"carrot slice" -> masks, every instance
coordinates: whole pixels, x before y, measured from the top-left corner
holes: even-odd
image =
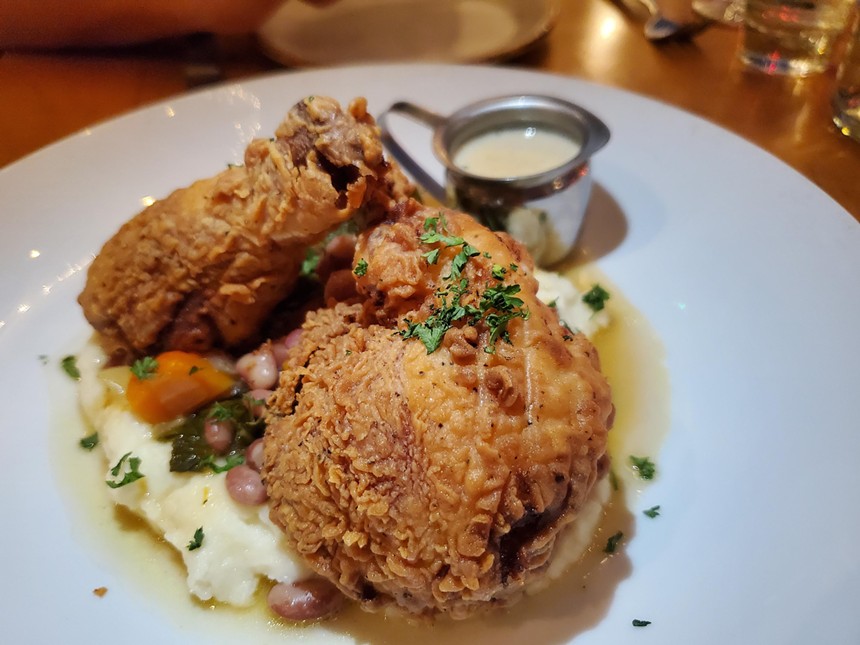
[[[227,393],[235,383],[233,377],[218,369],[209,361],[203,357],[193,353],[178,351],[168,351],[156,356],[157,366],[153,373],[142,379],[132,374],[126,390],[126,397],[133,412],[141,419],[149,423],[166,422],[189,413]]]

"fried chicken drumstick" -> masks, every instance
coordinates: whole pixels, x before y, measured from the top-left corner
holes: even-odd
[[[270,402],[263,474],[270,494],[271,516],[313,568],[369,610],[391,605],[420,616],[444,613],[461,619],[484,607],[508,604],[545,571],[560,530],[574,519],[607,466],[606,441],[613,411],[609,390],[592,343],[562,326],[555,311],[537,300],[532,263],[521,246],[507,235],[493,233],[465,214],[423,208],[411,201],[389,220],[360,234],[353,261],[357,297],[308,315],[299,344],[290,350],[277,391]]]
[[[407,180],[385,162],[377,128],[362,99],[355,100],[345,112],[333,99],[311,96],[292,108],[271,140],[253,140],[246,149],[244,166],[234,167],[177,191],[147,208],[127,223],[104,246],[89,269],[86,287],[78,299],[87,319],[98,332],[113,362],[128,362],[138,356],[167,348],[202,352],[214,347],[236,347],[251,339],[269,313],[293,288],[308,246],[320,240],[327,231],[362,211],[370,221],[399,198]]]

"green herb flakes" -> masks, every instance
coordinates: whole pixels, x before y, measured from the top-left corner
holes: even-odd
[[[440,249],[436,248],[422,254],[422,255],[426,260],[428,265],[433,265],[437,263],[440,251]]]
[[[200,460],[198,470],[207,467],[215,474],[226,472],[237,466],[244,464],[244,456],[241,454],[232,454],[228,455],[223,463],[217,463],[214,455],[211,454]]]
[[[122,478],[117,481],[106,480],[106,484],[110,487],[116,489],[128,485],[144,477],[144,475],[138,470],[141,462],[140,458],[131,456],[131,451],[123,455],[115,466],[110,471],[111,476],[115,478],[119,477],[121,472],[123,472]]]
[[[194,365],[189,370],[188,375],[192,375],[201,370],[202,368],[198,366]]]
[[[647,457],[638,457],[631,455],[630,457],[630,461],[633,467],[637,472],[640,478],[644,480],[652,480],[656,474],[656,465]]]
[[[80,447],[86,450],[91,451],[98,445],[99,441],[99,436],[97,432],[95,432],[81,439],[79,442]]]
[[[188,542],[187,547],[187,551],[193,551],[201,547],[205,538],[202,526],[195,531],[192,540]]]
[[[68,355],[61,359],[61,367],[68,376],[76,380],[80,379],[81,375],[76,363],[77,357],[73,355]]]
[[[366,260],[362,258],[357,262],[353,272],[355,275],[360,277],[366,275],[368,264]]]
[[[316,271],[322,256],[321,252],[317,248],[311,247],[307,249],[305,257],[301,265],[300,271],[300,275],[304,277],[316,277]]]
[[[158,364],[155,358],[150,356],[146,356],[134,362],[131,367],[131,371],[134,376],[140,380],[146,380],[154,376],[158,368]]]
[[[604,309],[605,303],[610,297],[610,293],[603,288],[598,284],[594,284],[588,292],[583,295],[582,299],[594,312],[598,312]]]
[[[605,553],[610,554],[615,553],[620,542],[624,538],[623,532],[619,531],[614,534],[608,538],[604,551]]]
[[[657,505],[643,511],[643,514],[648,517],[653,519],[660,515],[660,505]]]
[[[637,627],[643,627],[647,626],[651,624],[651,621],[645,620],[633,619],[632,622],[632,626]]]

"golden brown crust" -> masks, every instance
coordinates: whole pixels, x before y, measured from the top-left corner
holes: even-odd
[[[449,230],[493,257],[472,257],[463,274],[472,286],[463,303],[477,303],[477,292],[490,282],[493,264],[520,266],[504,280],[519,283],[530,318],[509,323],[511,343],[497,342],[495,354],[486,353],[490,333],[485,324],[458,324],[446,334],[440,348],[429,355],[420,341],[394,336],[405,318],[426,319],[457,249],[443,250],[438,264],[428,268],[419,240],[425,218],[437,213],[413,205],[359,237],[355,258],[367,261],[367,271],[356,283],[364,302],[324,309],[307,316],[301,343],[292,350],[271,405],[264,472],[272,504],[271,516],[315,569],[369,609],[391,604],[418,616],[445,613],[460,619],[482,608],[516,600],[528,582],[543,572],[560,529],[575,518],[598,478],[604,475],[607,427],[611,412],[610,389],[600,372],[595,348],[582,335],[571,336],[559,323],[556,312],[538,301],[529,261],[515,241],[488,231],[466,216],[446,211]]]
[[[89,269],[87,283],[79,301],[89,322],[97,329],[114,360],[128,360],[136,355],[164,348],[202,351],[214,346],[237,346],[252,337],[275,305],[288,294],[296,280],[307,246],[319,240],[328,230],[363,210],[371,220],[401,198],[402,176],[384,161],[378,130],[362,99],[357,99],[345,113],[333,99],[312,96],[293,107],[277,130],[275,139],[256,139],[247,146],[244,167],[234,167],[177,191],[147,208],[126,224],[104,246]]]

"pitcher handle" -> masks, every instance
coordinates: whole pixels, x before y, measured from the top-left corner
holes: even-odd
[[[441,203],[447,203],[446,189],[434,179],[406,151],[394,137],[387,125],[387,118],[390,113],[401,113],[433,129],[443,125],[446,119],[442,116],[412,103],[405,101],[397,101],[378,116],[377,121],[380,127],[383,142],[393,156],[424,190]]]

